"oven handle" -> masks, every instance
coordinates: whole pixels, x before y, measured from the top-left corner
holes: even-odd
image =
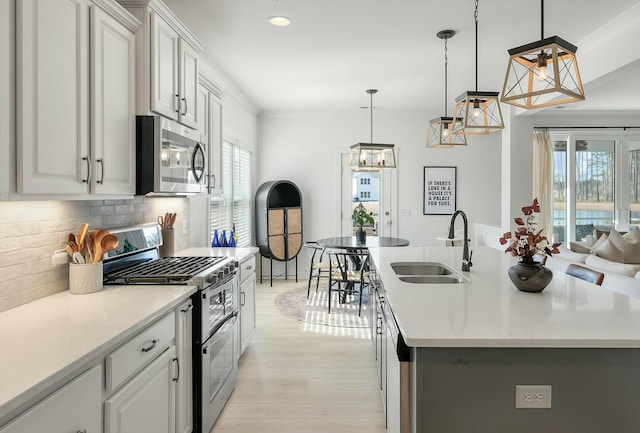
[[[221,340],[226,337],[230,328],[234,327],[237,321],[237,314],[235,314],[228,319],[223,324],[209,339],[207,343],[206,341],[202,348],[202,353],[206,355],[208,348],[217,343]]]

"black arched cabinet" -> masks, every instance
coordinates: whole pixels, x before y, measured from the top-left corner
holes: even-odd
[[[299,188],[293,183],[286,180],[279,181],[269,181],[264,183],[258,188],[255,198],[255,214],[256,240],[261,256],[270,260],[271,268],[270,276],[272,285],[273,275],[273,260],[285,262],[285,278],[287,278],[287,262],[296,259],[296,282],[297,280],[297,256],[302,247],[302,198]],[[261,267],[261,282],[262,280],[262,265]]]

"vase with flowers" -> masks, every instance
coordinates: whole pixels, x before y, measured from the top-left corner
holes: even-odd
[[[553,273],[536,259],[539,255],[551,255],[559,253],[558,247],[561,243],[550,243],[546,237],[542,235],[543,229],[536,229],[536,215],[541,212],[537,197],[531,205],[521,208],[525,218],[513,218],[517,227],[514,232],[506,232],[500,239],[501,245],[509,244],[505,252],[519,258],[518,263],[510,268],[508,274],[514,285],[520,290],[526,292],[541,292],[552,280]]]
[[[352,215],[352,219],[359,229],[356,233],[356,240],[360,243],[364,244],[366,241],[366,233],[363,229],[363,224],[367,224],[374,225],[374,219],[372,215],[372,212],[368,212],[362,203],[359,203],[354,209]]]

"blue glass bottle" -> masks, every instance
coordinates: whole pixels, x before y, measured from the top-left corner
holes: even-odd
[[[222,247],[227,247],[226,232],[226,230],[223,230],[219,240],[221,248]]]
[[[218,230],[215,230],[214,233],[211,246],[214,247],[220,247],[219,237],[218,232]]]
[[[230,234],[228,245],[230,247],[236,247],[236,244],[234,235],[234,231],[232,230]]]

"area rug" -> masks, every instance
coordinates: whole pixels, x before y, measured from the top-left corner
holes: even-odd
[[[369,297],[365,290],[363,297],[361,315],[358,317],[358,295],[347,295],[345,303],[338,303],[338,292],[332,292],[331,314],[328,313],[328,293],[326,287],[320,287],[316,294],[313,286],[308,300],[307,298],[307,286],[299,287],[282,293],[275,298],[275,305],[282,314],[290,318],[301,321],[326,326],[352,328],[368,328],[370,324],[370,312]]]

